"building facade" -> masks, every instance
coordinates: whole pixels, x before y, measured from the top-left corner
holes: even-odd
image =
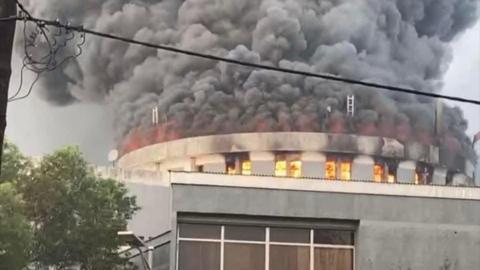
[[[329,269],[333,270],[438,269],[479,269],[480,260],[480,189],[473,184],[473,162],[464,160],[456,162],[455,168],[445,166],[442,153],[436,147],[414,143],[404,144],[392,139],[341,134],[284,132],[280,133],[248,133],[188,138],[144,147],[122,156],[117,163],[116,177],[128,186],[143,208],[130,223],[130,230],[149,239],[158,262],[153,264],[153,269],[188,270],[312,270]]]

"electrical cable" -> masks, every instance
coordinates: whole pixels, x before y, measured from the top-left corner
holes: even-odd
[[[25,19],[48,26],[59,27],[68,30],[90,34],[96,36],[151,48],[190,56],[221,62],[243,66],[257,69],[268,70],[283,73],[293,74],[307,77],[311,77],[354,85],[358,85],[382,90],[386,91],[437,98],[478,105],[480,105],[480,100],[470,99],[427,92],[423,92],[418,90],[394,86],[363,81],[326,74],[316,73],[290,69],[254,63],[207,54],[181,49],[171,46],[155,44],[106,33],[84,28],[80,26],[73,26],[61,23],[57,21],[46,20],[32,17],[29,17]]]

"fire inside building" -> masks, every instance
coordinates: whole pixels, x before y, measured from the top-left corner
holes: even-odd
[[[291,131],[293,132],[261,132],[224,134],[182,138],[143,146],[125,153],[116,161],[116,177],[127,184],[142,208],[129,225],[130,230],[144,237],[146,244],[144,253],[133,253],[132,260],[142,269],[150,269],[189,270],[265,270],[444,269],[477,269],[480,264],[480,191],[474,184],[474,160],[465,159],[451,164],[449,156],[441,152],[439,146],[412,141],[402,142],[393,138],[353,134]],[[153,125],[157,124],[154,108]]]

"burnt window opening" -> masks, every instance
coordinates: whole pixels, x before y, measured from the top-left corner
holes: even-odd
[[[383,183],[394,183],[396,182],[396,178],[398,165],[396,161],[394,160],[385,159],[381,158],[379,158],[375,160],[373,171],[374,169],[374,182]]]
[[[415,184],[418,185],[423,185],[430,184],[432,183],[433,175],[433,167],[425,163],[417,163],[416,169],[415,172]]]
[[[325,178],[330,180],[334,180],[338,179],[343,180],[352,180],[352,167],[353,159],[349,156],[332,155],[328,155],[325,167]]]
[[[385,167],[387,171],[386,172],[386,179],[387,183],[396,183],[397,181],[397,174],[398,164],[396,161],[390,160],[388,161],[386,161],[386,165]]]
[[[200,165],[196,167],[196,171],[199,172],[204,172],[204,166],[202,165]]]
[[[225,158],[226,169],[226,173],[229,174],[237,174],[238,169],[237,171],[236,161],[237,159],[235,155],[227,155]]]
[[[458,171],[447,170],[449,171],[447,171],[446,180],[446,185],[452,185],[453,181],[453,178],[456,173],[458,173]]]
[[[386,171],[387,171],[385,162],[377,160],[374,165],[374,179],[372,179],[376,182],[382,183],[383,182],[387,182],[388,177],[387,179]]]
[[[275,176],[292,177],[302,177],[302,163],[300,158],[300,154],[296,153],[279,153],[275,155]]]
[[[239,154],[230,154],[226,155],[225,159],[226,167],[226,173],[229,174],[234,174],[251,175],[252,171],[252,166],[249,157],[248,153],[241,153]]]

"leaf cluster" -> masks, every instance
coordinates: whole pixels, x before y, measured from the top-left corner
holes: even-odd
[[[124,185],[116,181],[108,179],[99,179],[89,167],[78,148],[74,147],[66,147],[46,156],[35,166],[16,151],[11,151],[14,156],[6,157],[11,159],[5,166],[10,164],[16,167],[7,169],[5,179],[12,179],[23,198],[25,217],[29,220],[33,239],[29,244],[29,267],[36,269],[50,268],[55,269],[79,269],[83,270],[98,269],[122,269],[128,265],[127,260],[118,254],[118,248],[122,244],[116,233],[126,228],[128,221],[138,209],[134,197],[128,196],[128,192]],[[6,228],[2,226],[0,231]]]

